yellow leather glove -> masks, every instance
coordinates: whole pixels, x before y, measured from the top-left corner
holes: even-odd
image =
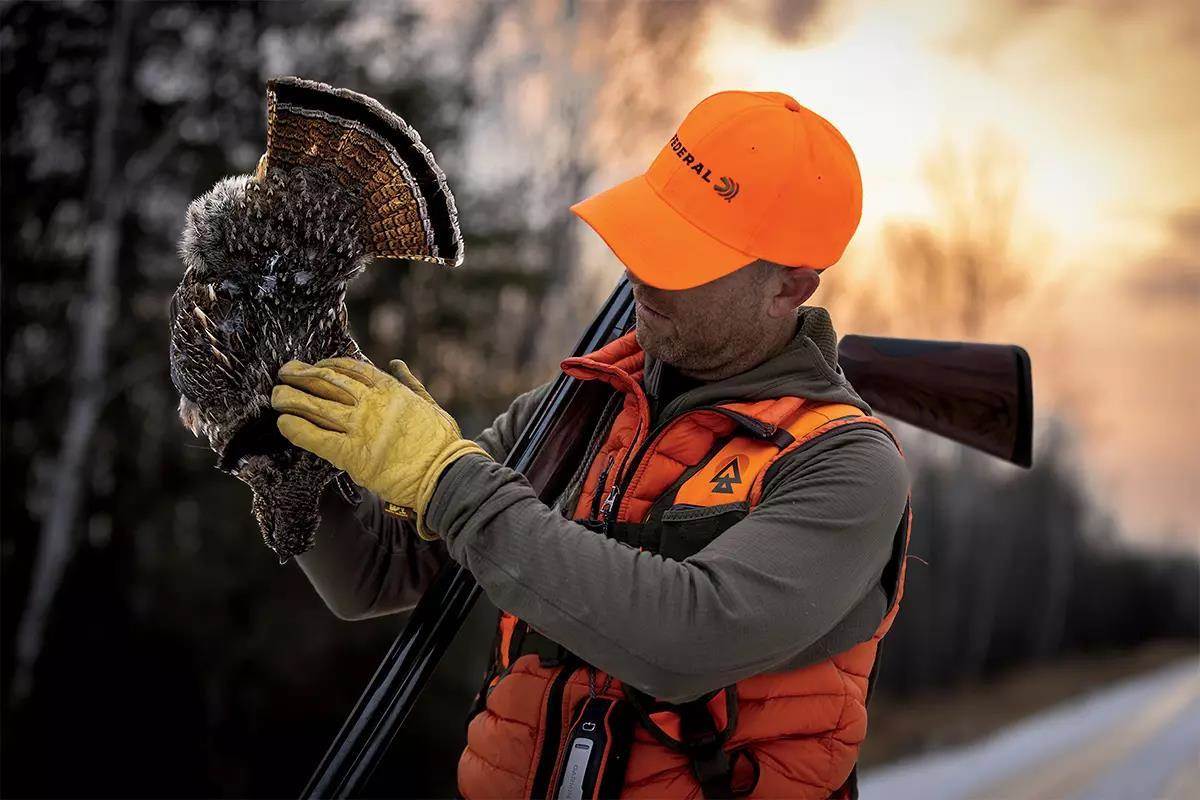
[[[310,365],[296,359],[283,365],[277,374],[282,383],[272,389],[271,404],[281,414],[276,425],[285,438],[346,472],[354,481],[376,493],[386,502],[414,512],[418,534],[427,540],[438,537],[424,525],[424,516],[440,474],[456,460],[469,453],[488,455],[477,443],[464,439],[454,419],[438,405],[401,360],[390,362],[395,378],[372,365],[352,358],[331,358]]]

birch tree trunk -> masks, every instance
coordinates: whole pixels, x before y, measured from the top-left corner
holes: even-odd
[[[53,604],[77,541],[73,531],[86,498],[86,485],[90,462],[88,456],[107,392],[107,367],[109,339],[118,298],[117,271],[121,242],[121,224],[128,202],[127,187],[117,169],[117,132],[128,73],[132,24],[139,8],[136,2],[117,2],[113,8],[114,18],[104,62],[97,76],[97,111],[92,140],[92,166],[87,192],[90,225],[85,294],[77,326],[74,364],[65,379],[71,393],[63,433],[49,489],[27,601],[17,632],[14,675],[9,697],[14,706],[22,704],[32,692],[35,666],[40,654]]]

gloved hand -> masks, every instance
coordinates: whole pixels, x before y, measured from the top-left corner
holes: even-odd
[[[371,490],[389,503],[415,511],[417,533],[427,540],[438,537],[424,526],[424,516],[440,474],[456,460],[469,453],[488,455],[478,444],[462,438],[457,422],[439,406],[401,360],[390,362],[394,377],[365,362],[349,358],[331,358],[310,365],[296,359],[283,365],[277,374],[282,383],[272,389],[271,404],[281,414],[276,427],[293,444],[315,454],[348,473],[355,482]]]

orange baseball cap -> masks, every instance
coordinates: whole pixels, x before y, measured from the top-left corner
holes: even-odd
[[[690,112],[646,172],[573,205],[569,209],[591,226],[636,278],[661,289],[684,289],[710,282],[761,258],[784,265],[823,269],[839,260],[861,218],[862,188],[859,168],[850,146],[833,125],[785,94],[774,92],[724,91],[705,98]]]

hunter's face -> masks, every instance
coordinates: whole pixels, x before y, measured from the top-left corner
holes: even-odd
[[[647,353],[688,373],[702,374],[721,367],[746,350],[769,322],[767,312],[772,292],[769,280],[764,280],[765,272],[758,261],[721,278],[693,288],[681,290],[663,290],[644,284],[627,271],[636,303],[637,341]]]

